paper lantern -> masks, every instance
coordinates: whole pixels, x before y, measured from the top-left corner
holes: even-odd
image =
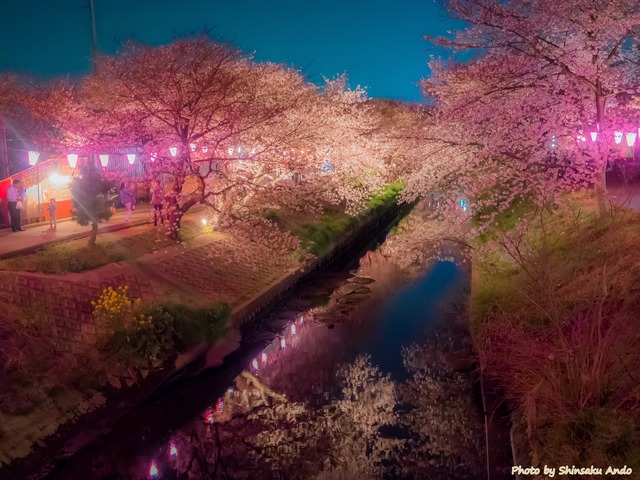
[[[70,167],[75,168],[77,163],[78,155],[76,154],[68,154],[67,156]]]
[[[169,148],[170,154],[174,157],[176,157],[177,153],[177,147],[171,147]]]
[[[33,151],[29,151],[28,153],[28,157],[29,165],[33,166],[37,163],[39,156],[39,152]]]
[[[107,167],[109,158],[109,155],[105,154],[104,154],[99,155],[99,156],[102,167]]]
[[[614,132],[614,140],[616,144],[620,144],[622,140],[623,132],[619,131],[615,131],[617,132]]]
[[[628,132],[626,135],[627,146],[632,147],[635,143],[637,137],[637,133],[635,132]]]

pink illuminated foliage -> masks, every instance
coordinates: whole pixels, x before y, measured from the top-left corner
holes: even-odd
[[[613,145],[613,131],[627,128],[637,120],[637,63],[640,58],[637,41],[640,12],[633,1],[592,2],[586,0],[530,2],[523,0],[450,0],[442,3],[452,16],[468,23],[469,27],[450,37],[427,38],[433,42],[457,52],[474,52],[475,56],[465,63],[431,61],[432,76],[421,84],[433,108],[427,129],[419,135],[427,146],[419,174],[410,179],[409,191],[415,193],[430,190],[454,192],[454,197],[461,192],[475,200],[474,207],[484,225],[491,225],[496,215],[507,210],[517,201],[525,199],[542,205],[559,192],[595,185],[599,195],[601,211],[604,207],[604,170]],[[581,135],[590,140],[590,131],[601,131],[598,142],[576,140]]]
[[[85,78],[78,87],[64,82],[43,87],[30,97],[31,110],[42,122],[55,127],[49,142],[59,148],[73,148],[86,153],[103,153],[114,147],[139,149],[135,160],[143,163],[148,180],[160,180],[165,186],[165,197],[168,207],[170,236],[178,240],[181,219],[195,204],[210,207],[209,224],[215,225],[227,217],[237,220],[249,215],[252,201],[257,197],[273,198],[292,207],[321,211],[324,202],[342,204],[350,214],[362,211],[371,195],[380,191],[392,178],[385,166],[380,137],[373,134],[377,121],[362,89],[349,89],[345,76],[327,80],[321,88],[308,83],[298,71],[272,63],[260,63],[230,47],[212,42],[207,37],[195,37],[157,48],[131,44],[118,56],[101,58],[97,75]],[[329,172],[321,169],[329,160],[334,166]],[[177,150],[175,157],[170,151],[174,146]]]

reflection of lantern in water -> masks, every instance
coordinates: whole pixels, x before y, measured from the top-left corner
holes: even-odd
[[[266,364],[267,360],[267,354],[263,352],[261,356],[262,363],[265,364]]]
[[[209,408],[206,410],[205,419],[206,423],[211,424],[213,424],[214,420],[213,412],[211,408]]]
[[[295,324],[292,324],[291,327],[291,334],[294,335],[296,334],[296,328]]]
[[[159,471],[155,459],[153,462],[152,460],[149,470],[149,477],[153,479],[158,478]]]
[[[177,448],[174,442],[172,441],[170,445],[169,452],[170,457],[174,457],[173,458],[177,457],[178,453]]]
[[[253,359],[252,364],[252,368],[253,366],[254,370],[258,370],[258,363],[257,359]]]
[[[221,398],[217,400],[215,409],[216,411],[216,413],[221,413],[223,409],[223,401]]]
[[[284,350],[286,346],[286,342],[284,336],[282,339],[281,337],[280,346],[283,351]]]

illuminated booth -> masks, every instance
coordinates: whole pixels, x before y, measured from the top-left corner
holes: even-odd
[[[38,152],[28,152],[28,159],[31,167],[0,181],[0,224],[10,225],[7,197],[7,190],[14,180],[18,179],[22,181],[23,199],[23,207],[21,211],[21,220],[22,224],[33,223],[50,219],[48,204],[53,197],[56,201],[56,218],[61,219],[71,217],[72,201],[70,188],[73,177],[78,174],[78,167],[89,161],[95,162],[97,168],[103,171],[107,176],[114,175],[122,180],[138,182],[144,176],[144,166],[136,154],[130,153],[132,149],[110,149],[112,153],[106,154],[80,156],[76,154],[58,155],[51,155],[48,160],[38,163],[39,156]],[[137,198],[144,197],[146,192],[136,192]]]
[[[56,214],[58,218],[70,217],[72,205],[70,186],[75,168],[70,167],[67,157],[56,157],[17,173],[6,179],[0,181],[0,211],[2,215],[2,223],[9,224],[9,218],[7,196],[7,189],[16,179],[20,180],[23,193],[21,216],[22,223],[32,223],[44,220],[49,220],[49,212],[46,207],[51,198],[55,198],[57,206]]]

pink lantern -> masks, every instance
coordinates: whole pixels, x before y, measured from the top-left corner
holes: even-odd
[[[627,133],[626,134],[626,141],[628,146],[631,147],[634,145],[637,137],[637,133],[635,132],[629,132]]]
[[[620,144],[622,140],[623,132],[621,131],[615,131],[614,134],[614,140],[616,144]]]
[[[170,457],[174,457],[173,458],[177,457],[178,453],[177,447],[176,446],[174,442],[172,441],[170,445],[169,452]]]
[[[190,147],[192,152],[195,152],[196,150],[196,144],[192,143],[191,142]]]
[[[150,156],[151,161],[154,163],[157,158],[157,153],[151,153]]]
[[[291,326],[291,334],[294,335],[296,334],[296,326],[297,325],[293,324]]]
[[[39,152],[33,151],[29,151],[28,153],[28,157],[29,165],[33,166],[37,163],[39,155]]]
[[[130,165],[132,165],[134,164],[136,155],[134,154],[127,154],[127,158]]]
[[[267,354],[263,352],[261,356],[262,363],[265,364],[267,363]]]
[[[254,370],[258,370],[258,363],[257,359],[253,359],[252,364],[252,368],[253,366]]]
[[[202,148],[202,152],[205,153],[207,153],[208,149],[208,147],[204,146]]]
[[[169,148],[170,154],[174,157],[176,157],[177,153],[177,147],[171,147]]]
[[[286,342],[284,336],[282,339],[281,337],[280,345],[282,350],[284,350],[286,347]]]
[[[99,156],[102,167],[107,167],[109,158],[109,155],[105,154],[104,154],[99,155]]]
[[[590,132],[590,135],[593,142],[595,142],[596,141],[598,136],[598,132]]]
[[[68,154],[67,156],[70,167],[75,168],[77,163],[78,155],[79,154]]]

